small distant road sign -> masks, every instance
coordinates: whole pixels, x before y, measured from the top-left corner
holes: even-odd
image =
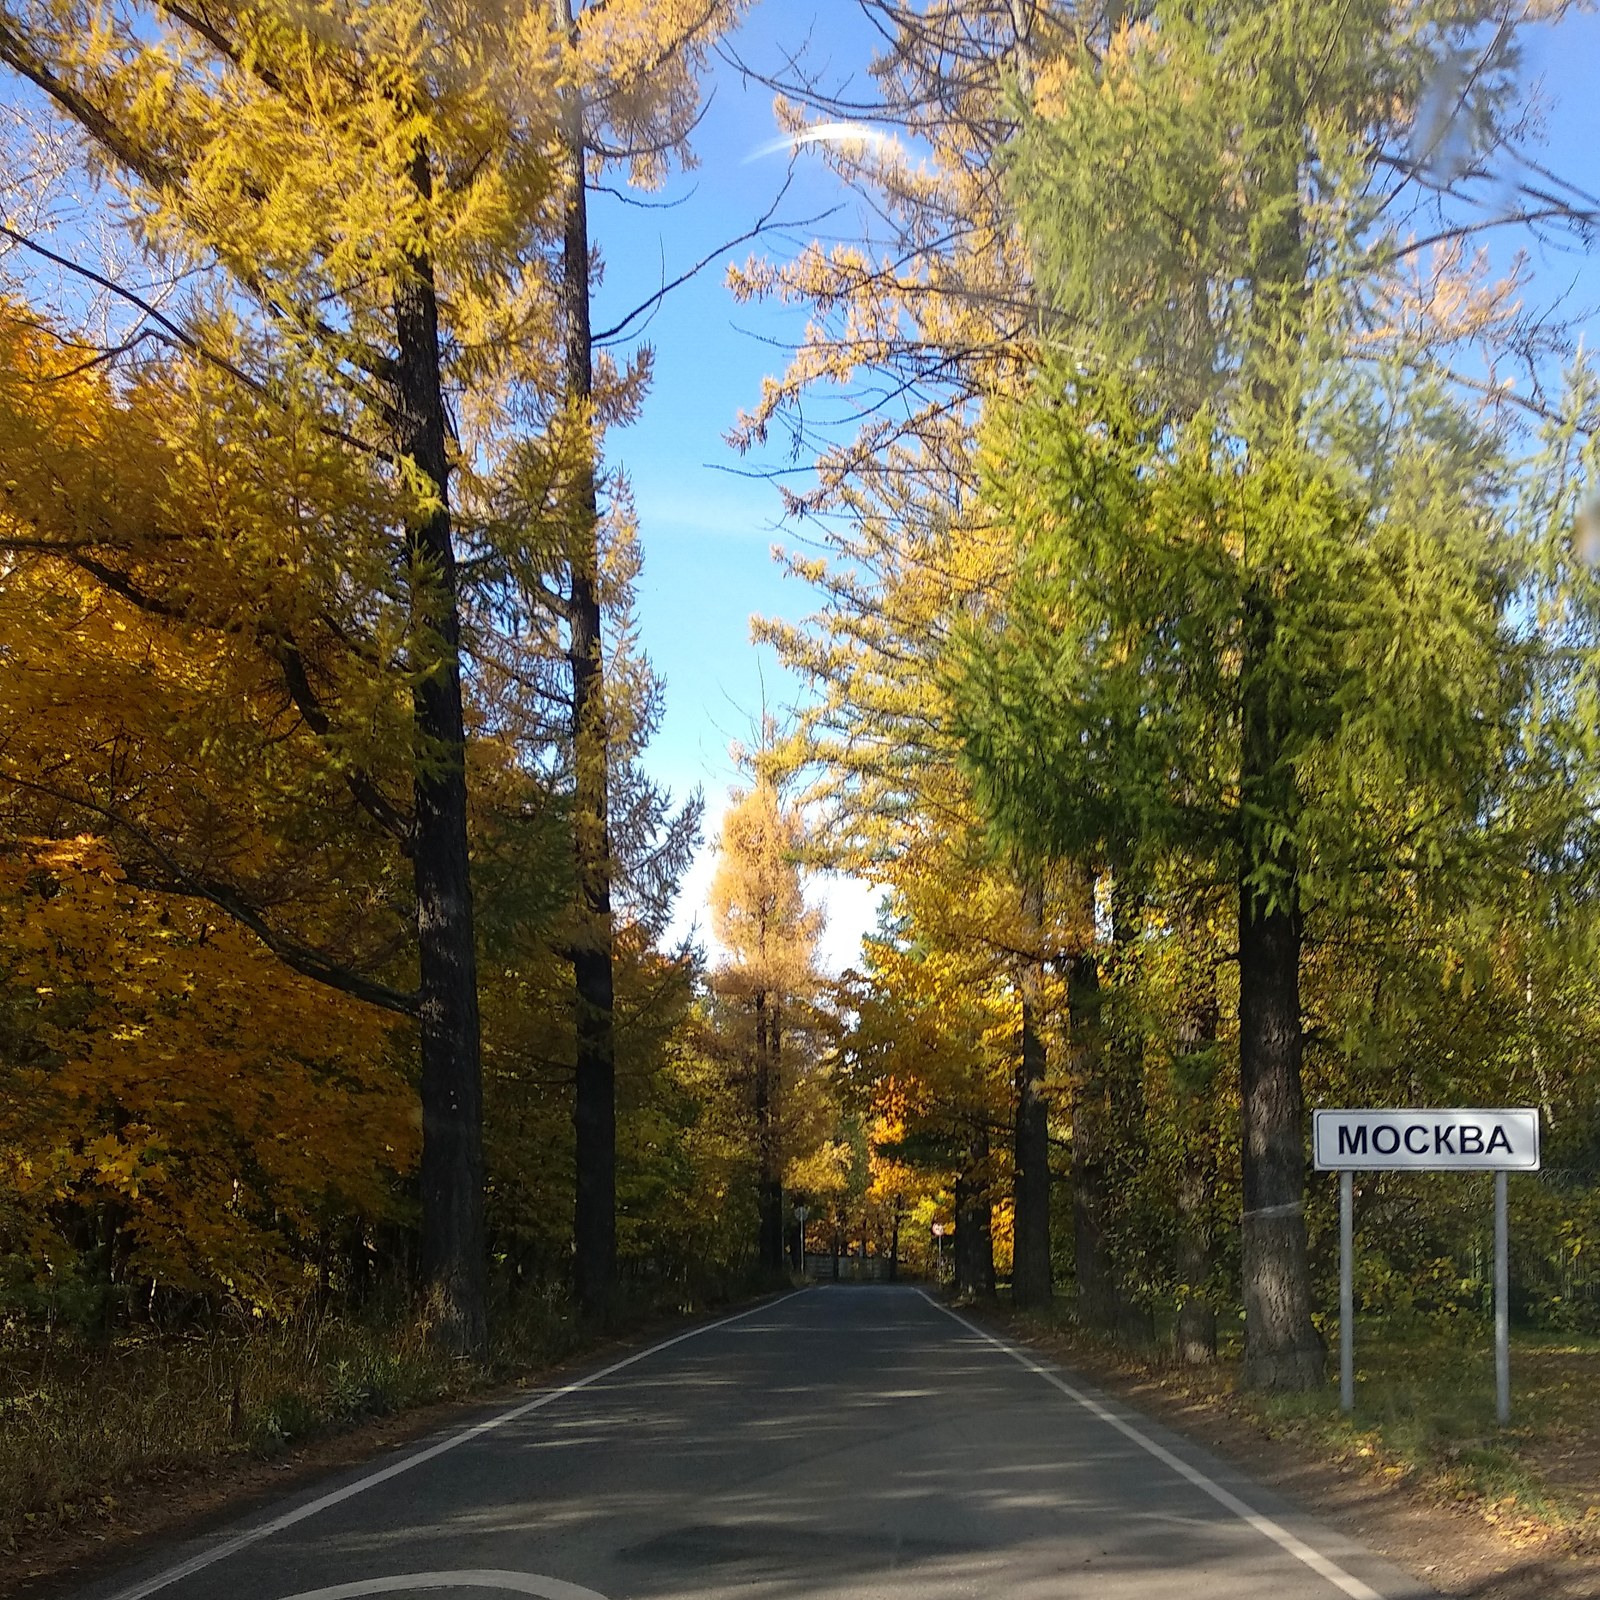
[[[1313,1116],[1315,1166],[1319,1170],[1440,1170],[1537,1171],[1540,1166],[1539,1115],[1535,1109],[1415,1109],[1317,1110]]]
[[[932,1226],[932,1233],[937,1238],[942,1237],[945,1231],[944,1226],[942,1222],[934,1222]]]

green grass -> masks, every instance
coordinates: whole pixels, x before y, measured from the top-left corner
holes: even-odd
[[[1448,1496],[1506,1506],[1550,1526],[1563,1527],[1583,1516],[1585,1507],[1547,1481],[1537,1461],[1542,1448],[1571,1427],[1593,1425],[1573,1409],[1592,1410],[1595,1403],[1585,1391],[1600,1389],[1600,1341],[1522,1332],[1512,1343],[1513,1421],[1502,1429],[1495,1418],[1493,1355],[1487,1330],[1471,1322],[1451,1327],[1361,1325],[1356,1335],[1356,1407],[1352,1417],[1339,1412],[1336,1382],[1309,1396],[1239,1396],[1273,1431],[1309,1434],[1335,1453],[1401,1469]]]
[[[1133,1353],[1077,1330],[1064,1303],[1045,1319],[1051,1332],[1074,1347],[1127,1368],[1153,1373],[1169,1388],[1249,1420],[1274,1436],[1291,1438],[1322,1454],[1356,1463],[1391,1479],[1403,1477],[1442,1499],[1479,1502],[1497,1517],[1563,1531],[1595,1518],[1600,1488],[1580,1471],[1577,1482],[1554,1483],[1545,1466],[1561,1445],[1600,1439],[1600,1339],[1523,1330],[1514,1334],[1512,1353],[1513,1421],[1506,1429],[1496,1422],[1492,1344],[1488,1328],[1475,1320],[1362,1322],[1356,1332],[1356,1409],[1348,1418],[1338,1408],[1336,1329],[1330,1329],[1330,1382],[1317,1392],[1291,1396],[1260,1395],[1237,1389],[1237,1349],[1225,1347],[1215,1369],[1179,1369],[1164,1352]]]

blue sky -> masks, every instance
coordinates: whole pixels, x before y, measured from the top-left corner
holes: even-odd
[[[726,260],[743,260],[753,246],[743,244],[665,301],[646,334],[658,351],[655,383],[641,420],[611,438],[611,456],[632,478],[646,556],[638,595],[642,639],[666,685],[666,719],[649,757],[653,772],[680,793],[701,786],[708,801],[708,845],[680,896],[678,931],[700,917],[710,872],[709,841],[736,774],[728,753],[729,740],[749,737],[764,702],[778,710],[799,692],[769,651],[750,644],[750,617],[757,613],[799,618],[812,608],[805,588],[784,577],[770,555],[773,543],[794,543],[797,530],[780,528],[779,494],[771,483],[744,475],[762,463],[740,459],[723,440],[739,409],[755,401],[763,376],[781,370],[803,319],[775,307],[736,306],[724,283]],[[702,166],[658,197],[680,202],[667,210],[642,210],[599,196],[592,222],[607,264],[595,322],[601,328],[718,243],[745,230],[768,207],[787,169],[786,154],[751,157],[775,138],[770,92],[720,65],[712,76],[713,100],[695,141]],[[1533,30],[1528,37],[1524,81],[1544,104],[1547,165],[1590,189],[1600,186],[1600,17],[1590,12]],[[809,37],[811,59],[828,65],[830,78],[862,70],[877,38],[853,4],[832,0],[824,12],[809,0],[760,0],[736,42],[744,59],[769,68]],[[1531,246],[1535,301],[1567,292],[1569,309],[1600,303],[1600,264],[1579,252]],[[863,885],[837,881],[818,886],[831,922],[823,953],[835,969],[853,960],[861,933],[872,924],[874,898]],[[783,215],[794,219],[844,206],[825,226],[829,233],[850,233],[856,208],[815,154],[801,157]],[[764,253],[781,256],[811,235],[802,229],[768,240]]]
[[[778,712],[798,692],[771,650],[750,643],[752,614],[803,616],[810,608],[806,589],[785,578],[771,555],[774,542],[793,542],[794,530],[780,531],[781,507],[775,485],[751,473],[790,463],[783,449],[756,460],[741,457],[724,442],[739,410],[755,402],[764,376],[781,370],[805,316],[773,306],[737,306],[726,286],[726,266],[758,250],[781,257],[813,236],[804,226],[734,248],[665,300],[644,335],[656,348],[655,381],[641,421],[611,436],[610,455],[630,475],[638,507],[646,564],[637,590],[643,643],[666,682],[666,716],[648,760],[654,774],[681,795],[699,786],[707,799],[707,844],[680,897],[676,930],[683,933],[702,913],[717,819],[738,776],[728,749],[732,739],[750,740],[765,702]],[[772,205],[789,169],[787,152],[759,154],[776,139],[771,92],[722,65],[713,73],[711,103],[694,142],[702,165],[654,198],[682,202],[664,210],[643,210],[598,196],[590,220],[607,265],[594,325],[603,329],[720,242],[742,234]],[[813,59],[843,73],[866,63],[874,37],[853,4],[830,5],[825,39],[812,4],[767,0],[757,6],[735,42],[741,58],[768,70],[809,35]],[[873,917],[874,898],[864,886],[836,879],[817,886],[830,918],[823,954],[835,969],[849,963]],[[801,158],[778,217],[798,221],[846,206],[823,225],[830,231],[849,231],[853,203],[815,156]]]

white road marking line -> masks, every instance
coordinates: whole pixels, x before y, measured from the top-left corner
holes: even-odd
[[[1277,1522],[1255,1510],[1236,1495],[1115,1414],[1016,1347],[943,1305],[925,1290],[919,1290],[928,1303],[1044,1379],[1098,1419],[1112,1427],[1316,1573],[1353,1600],[1383,1600],[1376,1591],[1315,1550]]]
[[[304,1592],[288,1600],[352,1600],[356,1597],[406,1590],[422,1590],[455,1587],[479,1587],[532,1595],[544,1600],[607,1600],[596,1591],[558,1579],[506,1570],[476,1569],[395,1575],[351,1582]]]
[[[694,1328],[628,1356],[596,1372],[539,1395],[340,1488],[238,1534],[112,1596],[110,1600],[141,1600],[246,1548],[497,1429],[678,1344],[776,1307],[806,1290],[797,1290],[746,1310]]]

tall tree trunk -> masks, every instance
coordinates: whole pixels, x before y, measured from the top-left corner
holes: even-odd
[[[1044,1011],[1044,967],[1042,954],[1036,950],[1024,960],[1019,974],[1020,1008],[1014,1140],[1013,1304],[1021,1308],[1045,1306],[1051,1299],[1051,1185],[1049,1161],[1048,1106],[1044,1092],[1047,1069],[1046,1049],[1041,1031]],[[1037,942],[1043,938],[1044,901],[1042,877],[1031,873],[1023,888],[1023,908],[1030,935]]]
[[[969,1142],[966,1163],[956,1182],[955,1289],[958,1297],[991,1299],[995,1293],[992,1233],[992,1205],[989,1168],[990,1147],[987,1128],[975,1130]]]
[[[1108,1332],[1115,1327],[1116,1302],[1110,1266],[1107,1218],[1110,1200],[1106,1166],[1108,1108],[1105,1075],[1105,1050],[1099,965],[1095,947],[1094,879],[1087,870],[1075,871],[1072,881],[1079,902],[1075,908],[1081,946],[1067,963],[1067,995],[1069,1038],[1068,1076],[1071,1098],[1072,1202],[1076,1317],[1082,1327]]]
[[[1122,1195],[1137,1210],[1139,1189],[1145,1180],[1148,1151],[1144,1073],[1144,1034],[1136,1009],[1125,1001],[1135,993],[1135,970],[1144,899],[1126,863],[1116,867],[1112,880],[1113,999],[1117,1002],[1115,1027],[1108,1041],[1108,1088],[1110,1140],[1108,1159],[1112,1193]],[[1124,1228],[1109,1254],[1118,1338],[1137,1347],[1151,1347],[1155,1338],[1154,1308],[1148,1290],[1135,1284],[1150,1281],[1148,1248],[1142,1228]]]
[[[1295,832],[1299,817],[1297,782],[1289,750],[1296,691],[1280,661],[1276,592],[1284,577],[1281,554],[1269,542],[1258,553],[1248,532],[1242,558],[1245,578],[1240,620],[1239,1001],[1243,1154],[1242,1285],[1245,1314],[1244,1383],[1250,1387],[1294,1392],[1318,1386],[1325,1377],[1325,1348],[1311,1320],[1311,1292],[1304,1212],[1303,1029],[1299,986],[1302,945],[1299,860]],[[1299,196],[1307,156],[1303,118],[1286,112],[1275,147],[1264,142],[1259,179],[1265,221],[1252,242],[1253,321],[1246,384],[1252,407],[1250,450],[1264,460],[1285,444],[1301,449],[1303,406],[1290,356],[1304,341],[1308,270]],[[1285,81],[1281,103],[1292,106],[1293,86]]]
[[[1284,692],[1275,683],[1271,664],[1276,624],[1272,601],[1257,582],[1246,595],[1241,686],[1242,757],[1239,915],[1240,1053],[1243,1131],[1242,1283],[1245,1312],[1244,1384],[1253,1388],[1293,1392],[1316,1387],[1325,1377],[1325,1347],[1313,1324],[1304,1201],[1305,1174],[1302,1069],[1303,1032],[1299,985],[1302,937],[1297,850],[1291,832],[1295,812],[1294,775],[1284,756]]]
[[[1210,1060],[1215,1049],[1219,1017],[1214,968],[1208,967],[1204,992],[1179,1020],[1175,1084],[1181,1159],[1176,1196],[1178,1225],[1174,1267],[1182,1289],[1176,1321],[1175,1346],[1181,1364],[1203,1365],[1215,1362],[1217,1351],[1217,1318],[1205,1292],[1216,1260],[1209,1214],[1213,1192],[1212,1150],[1215,1142]],[[1208,1062],[1208,1070],[1198,1074],[1195,1069],[1199,1059]]]
[[[1104,1160],[1105,1108],[1081,1096],[1074,1104],[1072,1118],[1073,1176],[1073,1232],[1076,1318],[1082,1327],[1108,1333],[1115,1329],[1117,1302],[1111,1267],[1107,1220],[1110,1196]]]
[[[780,1275],[783,1270],[783,1198],[776,1137],[776,1112],[777,1064],[781,1047],[780,1019],[776,1002],[763,990],[756,995],[756,1109],[758,1148],[758,1174],[759,1262],[764,1271]]]
[[[1175,1325],[1175,1347],[1179,1362],[1185,1365],[1207,1365],[1215,1361],[1217,1353],[1217,1321],[1215,1311],[1203,1295],[1213,1267],[1214,1251],[1204,1215],[1211,1196],[1208,1175],[1200,1161],[1185,1165],[1179,1175],[1177,1201],[1179,1224],[1175,1264],[1182,1291]]]
[[[575,777],[573,843],[579,922],[572,953],[576,999],[576,1183],[574,1233],[575,1288],[581,1308],[590,1316],[604,1316],[609,1309],[616,1268],[616,1146],[612,876],[608,812],[609,752],[599,586],[599,515],[592,427],[593,371],[590,292],[590,247],[586,198],[584,107],[579,89],[568,88],[561,108],[566,190],[561,291],[569,419],[583,444],[569,523],[569,662],[572,679],[571,729]],[[571,0],[552,0],[555,25],[571,38],[576,36]]]
[[[420,1264],[425,1286],[436,1302],[436,1335],[450,1350],[480,1354],[487,1346],[480,1044],[474,922],[470,879],[457,576],[449,510],[447,434],[440,359],[437,304],[431,261],[419,254],[396,289],[395,432],[397,450],[434,489],[433,509],[407,526],[409,581],[416,646],[434,657],[416,676],[412,714],[426,758],[415,777],[412,853],[418,937],[422,1131]],[[429,154],[419,145],[412,162],[412,181],[425,201],[433,191]]]

